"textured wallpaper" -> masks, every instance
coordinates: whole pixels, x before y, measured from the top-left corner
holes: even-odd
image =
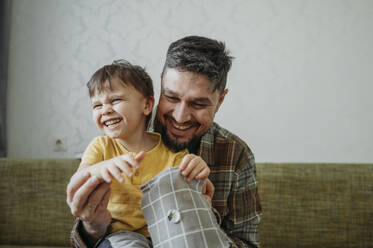
[[[257,161],[290,162],[373,162],[373,101],[371,96],[373,73],[373,1],[367,0],[297,0],[272,1],[266,0],[205,0],[201,1],[161,0],[111,1],[105,0],[13,0],[11,26],[7,112],[8,157],[78,157],[94,136],[99,135],[92,121],[86,83],[93,72],[103,65],[120,58],[145,66],[152,77],[158,98],[160,74],[168,45],[173,41],[184,36],[193,34],[206,36],[224,41],[235,58],[228,80],[229,93],[216,117],[217,122],[235,133],[247,142],[254,152]]]

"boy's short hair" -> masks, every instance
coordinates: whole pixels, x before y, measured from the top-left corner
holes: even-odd
[[[88,82],[87,85],[89,92],[90,97],[106,89],[111,89],[111,80],[117,76],[123,84],[132,86],[145,97],[154,97],[154,93],[152,80],[143,67],[137,65],[133,65],[129,62],[125,60],[121,59],[122,60],[115,60],[112,64],[104,66],[96,71],[92,76]],[[146,126],[147,126],[151,117],[151,114],[149,114],[146,119]]]
[[[205,75],[211,82],[213,87],[213,91],[218,90],[221,94],[226,87],[227,75],[231,67],[233,58],[226,49],[225,44],[222,42],[204,37],[198,36],[188,36],[174,42],[169,46],[166,57],[166,61],[163,70],[162,77],[168,68],[173,68],[182,71],[186,71],[198,73]]]

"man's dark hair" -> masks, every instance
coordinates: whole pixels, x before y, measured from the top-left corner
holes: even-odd
[[[227,74],[231,67],[233,57],[229,55],[229,51],[227,51],[223,42],[199,36],[188,36],[171,43],[167,52],[166,61],[162,73],[162,77],[168,68],[172,68],[181,71],[186,71],[198,73],[206,75],[213,85],[213,91],[217,90],[221,93],[226,88]]]
[[[131,85],[145,97],[154,97],[154,93],[152,80],[143,67],[137,65],[133,65],[125,60],[115,60],[112,64],[104,66],[96,71],[88,82],[87,85],[89,92],[90,97],[106,89],[111,89],[111,80],[117,76],[124,85]],[[146,119],[146,127],[151,117],[151,114],[149,114]]]

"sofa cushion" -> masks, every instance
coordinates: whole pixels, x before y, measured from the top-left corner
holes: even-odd
[[[61,248],[61,246],[27,246],[11,245],[0,245],[0,248]],[[66,246],[65,248],[72,247],[70,246]]]
[[[0,158],[0,193],[1,197],[0,206],[0,245],[15,245],[19,246],[23,245],[46,246],[69,246],[69,234],[72,228],[74,220],[66,203],[66,187],[69,180],[78,167],[79,160],[73,159],[20,159]]]
[[[266,164],[257,164],[257,173],[259,184],[259,190],[263,211],[262,222],[260,228],[260,239],[263,247],[339,247],[373,247],[373,237],[372,233],[373,221],[373,164]]]

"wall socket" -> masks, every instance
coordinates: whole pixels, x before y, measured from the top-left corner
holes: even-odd
[[[54,137],[53,140],[53,145],[52,143],[53,149],[53,151],[56,152],[66,152],[67,150],[67,138],[65,137]]]

